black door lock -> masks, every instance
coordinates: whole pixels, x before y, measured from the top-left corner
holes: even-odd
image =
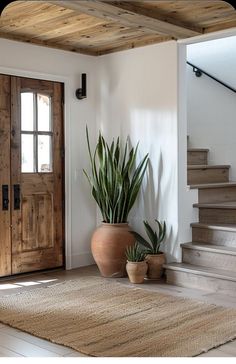
[[[20,196],[20,186],[19,184],[15,184],[14,187],[14,210],[20,210],[20,205],[21,201]]]
[[[2,185],[2,209],[3,211],[7,211],[9,206],[9,201],[8,194],[9,192],[8,185]]]

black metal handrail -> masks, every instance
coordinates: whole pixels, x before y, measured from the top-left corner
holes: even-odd
[[[221,84],[222,85],[235,93],[236,93],[236,89],[232,87],[224,82],[215,77],[202,69],[187,61],[187,64],[191,66],[192,67],[194,72],[197,77],[199,77],[203,74],[207,75],[209,77],[215,81]]]

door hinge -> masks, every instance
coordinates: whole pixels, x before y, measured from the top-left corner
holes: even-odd
[[[61,148],[61,158],[65,158],[65,149],[63,148]]]

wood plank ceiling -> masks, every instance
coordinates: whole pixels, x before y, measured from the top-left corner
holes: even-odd
[[[56,48],[95,56],[174,39],[186,38],[205,33],[236,27],[236,12],[232,5],[224,1],[193,0],[161,1],[114,1],[86,0],[28,1],[15,1],[5,8],[0,19],[0,38],[4,38]]]

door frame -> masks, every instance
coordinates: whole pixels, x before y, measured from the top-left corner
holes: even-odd
[[[21,69],[2,67],[0,65],[0,73],[5,75],[23,77],[37,79],[42,80],[46,80],[54,82],[60,82],[64,84],[64,112],[63,117],[64,148],[65,152],[64,163],[64,194],[65,200],[64,215],[65,237],[64,235],[65,242],[64,246],[65,258],[65,269],[68,270],[72,269],[72,259],[71,255],[72,251],[72,231],[71,229],[72,223],[71,206],[72,208],[71,185],[71,147],[70,118],[70,114],[69,91],[69,78],[52,74],[35,72],[22,70]]]
[[[187,45],[225,38],[232,36],[236,36],[236,28],[233,28],[197,36],[177,41],[178,63],[178,105],[177,103],[178,111],[177,117],[178,141],[177,151],[178,159],[178,224],[179,228],[178,235],[178,248],[180,252],[180,243],[191,241],[192,237],[190,224],[195,221],[198,221],[198,216],[197,209],[193,209],[192,205],[198,201],[198,197],[197,190],[190,190],[187,184],[187,105],[187,76],[186,72],[187,50]]]

